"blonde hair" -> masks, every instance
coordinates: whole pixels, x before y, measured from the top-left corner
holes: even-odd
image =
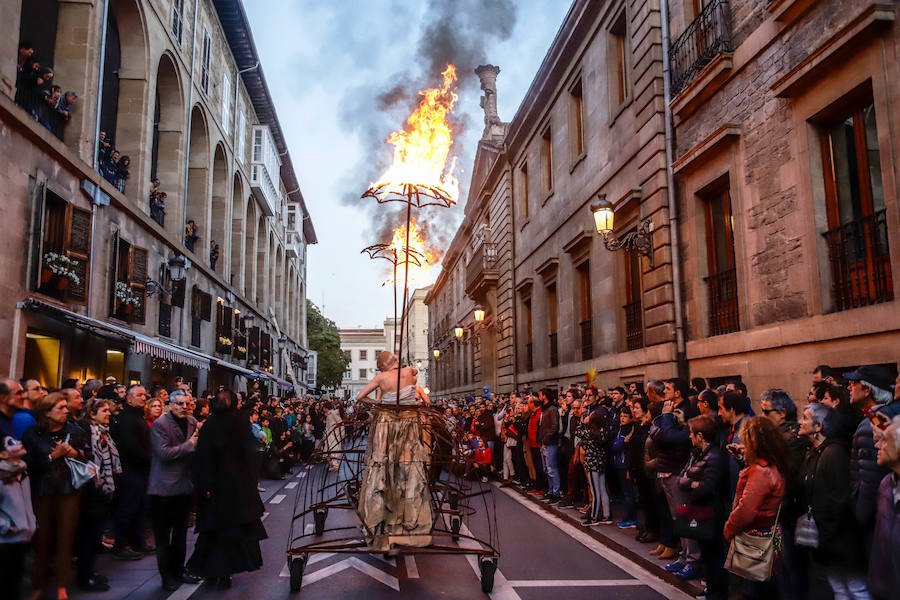
[[[376,362],[377,369],[380,371],[384,371],[389,370],[398,366],[399,362],[396,356],[391,352],[386,350],[379,353]]]

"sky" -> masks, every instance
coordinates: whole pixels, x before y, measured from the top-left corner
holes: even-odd
[[[383,241],[394,220],[389,207],[358,198],[387,166],[392,148],[384,140],[401,125],[414,107],[419,89],[438,86],[447,61],[455,64],[459,78],[459,97],[453,117],[454,143],[451,154],[457,157],[462,191],[459,205],[451,209],[430,209],[428,236],[438,253],[447,248],[460,221],[476,146],[483,127],[483,113],[479,105],[480,89],[474,67],[486,63],[499,66],[497,102],[501,120],[511,121],[569,8],[570,0],[279,0],[243,0],[263,69],[319,242],[308,249],[307,295],[339,328],[380,327],[386,317],[393,316],[393,287],[386,285],[388,262],[370,260],[361,249]],[[439,264],[430,269],[436,278]]]

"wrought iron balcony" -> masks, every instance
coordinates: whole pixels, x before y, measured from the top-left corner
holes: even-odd
[[[709,335],[714,336],[739,331],[740,327],[735,268],[731,268],[709,276],[705,280],[708,286],[709,300]]]
[[[719,53],[733,51],[730,7],[728,0],[714,0],[705,6],[697,17],[677,39],[672,43],[670,51],[671,71],[671,92],[673,96],[681,92]]]
[[[485,242],[479,246],[466,267],[466,294],[474,298],[480,296],[491,286],[495,286],[499,277],[499,273],[497,269],[497,248],[495,244],[490,242]]]
[[[842,225],[823,234],[827,245],[832,274],[832,286],[835,309],[840,311],[893,300],[893,288],[886,216],[886,211],[883,209],[872,214]]]

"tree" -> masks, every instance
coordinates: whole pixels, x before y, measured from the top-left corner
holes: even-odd
[[[309,347],[317,352],[317,388],[331,387],[335,388],[340,386],[345,371],[351,360],[341,351],[339,331],[336,324],[321,313],[316,305],[307,298],[307,332]]]

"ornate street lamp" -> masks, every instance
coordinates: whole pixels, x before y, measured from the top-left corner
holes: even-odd
[[[605,247],[610,251],[624,250],[628,252],[636,252],[648,258],[652,268],[654,266],[652,233],[652,221],[648,219],[642,222],[639,228],[626,234],[621,238],[617,239],[611,235],[614,228],[615,216],[613,204],[607,199],[605,194],[598,194],[597,199],[592,203],[590,208],[593,216],[596,229],[603,239]]]
[[[191,262],[181,253],[177,254],[167,262],[170,272],[170,278],[174,281],[182,281],[186,276],[187,271],[191,266]]]
[[[464,333],[464,329],[461,325],[457,325],[454,329],[454,334],[457,339],[461,339],[462,338]]]
[[[436,348],[433,351],[433,355],[436,359],[439,358],[440,354],[440,350]]]
[[[485,318],[485,311],[483,307],[479,305],[477,305],[474,310],[474,318],[477,323],[483,322]]]

